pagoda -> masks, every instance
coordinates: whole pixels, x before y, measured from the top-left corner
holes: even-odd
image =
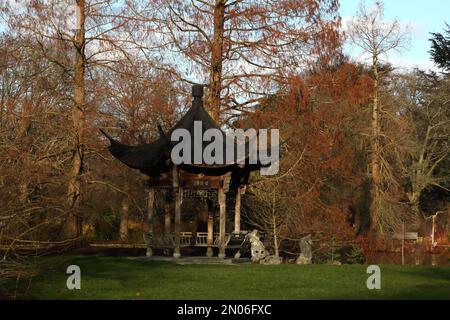
[[[201,123],[201,134],[210,129],[217,129],[225,137],[225,133],[203,107],[203,85],[194,85],[192,89],[193,101],[192,106],[170,131],[166,133],[158,126],[159,138],[150,143],[132,146],[120,143],[102,131],[110,142],[109,150],[112,155],[128,167],[138,170],[148,177],[148,212],[147,216],[149,229],[146,239],[147,256],[152,256],[155,248],[172,249],[174,258],[180,258],[182,247],[205,247],[208,258],[213,256],[213,248],[218,248],[218,258],[225,258],[227,246],[231,243],[241,243],[247,232],[241,230],[241,197],[245,192],[251,173],[264,167],[259,163],[251,165],[247,155],[244,160],[238,161],[237,157],[223,164],[190,163],[175,164],[171,157],[172,150],[175,146],[170,138],[176,129],[186,129],[191,135],[193,140],[198,131],[198,123]],[[207,228],[196,232],[188,232],[182,230],[183,202],[188,197],[207,204],[208,211]],[[155,232],[154,227],[156,219],[162,218],[155,210],[155,201],[159,197],[165,202],[163,220],[163,231]],[[234,217],[228,216],[230,221],[234,220],[234,226],[227,226],[227,197],[234,201]],[[214,221],[219,218],[218,231],[214,230]],[[209,144],[204,142],[201,145],[202,151]],[[189,145],[194,146],[195,140]]]

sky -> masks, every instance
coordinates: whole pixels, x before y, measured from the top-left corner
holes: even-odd
[[[428,69],[437,70],[430,58],[430,43],[427,39],[431,38],[430,32],[437,32],[442,33],[445,27],[445,22],[450,23],[450,0],[384,0],[385,10],[385,15],[387,19],[397,18],[403,25],[409,25],[412,32],[411,46],[408,50],[404,50],[401,54],[393,53],[388,57],[388,61],[397,66],[408,69],[418,66],[422,69]],[[340,12],[344,22],[356,14],[360,0],[340,0],[341,7]],[[361,58],[357,49],[347,44],[344,51],[356,59]],[[367,5],[373,4],[373,1],[365,0]]]
[[[427,40],[431,37],[430,32],[438,32],[442,33],[445,27],[445,22],[450,23],[450,0],[384,0],[386,18],[396,18],[401,21],[403,25],[408,25],[412,31],[412,39],[410,49],[404,50],[401,54],[393,53],[388,57],[388,61],[398,67],[409,69],[416,67],[423,69],[427,69],[438,70],[430,59],[430,42]],[[361,0],[340,0],[340,14],[343,19],[343,23],[356,14],[359,4]],[[345,48],[346,53],[357,60],[361,60],[361,56],[357,48],[347,44]],[[367,5],[374,4],[374,0],[364,0]],[[0,32],[3,28],[0,20]]]

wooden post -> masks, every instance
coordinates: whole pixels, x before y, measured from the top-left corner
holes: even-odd
[[[403,221],[402,226],[402,245],[401,249],[402,261],[402,265],[404,265],[405,261],[404,251],[405,237],[405,224]]]
[[[211,211],[211,207],[208,211],[208,215],[207,232],[207,249],[206,256],[208,257],[212,257],[213,255],[213,249],[212,247],[214,242],[213,233],[214,229],[213,231],[214,225],[213,227],[214,219],[213,212]]]
[[[165,205],[164,212],[165,210],[164,217],[164,231],[165,235],[169,235],[171,232],[171,214],[170,209],[169,194],[166,194]],[[168,189],[167,193],[171,192]]]
[[[121,207],[120,218],[119,239],[121,241],[126,241],[128,237],[128,229],[129,209],[129,199],[128,194],[124,194],[122,198]]]
[[[235,210],[234,232],[236,234],[240,234],[241,209],[241,196],[244,190],[240,187],[238,187],[236,195]],[[241,255],[240,249],[235,253],[234,257],[235,259],[239,259]]]
[[[174,258],[178,258],[181,256],[180,247],[180,238],[181,216],[181,206],[182,188],[180,188],[179,183],[178,167],[174,165],[173,170],[173,186],[175,202],[175,227],[174,231],[175,235],[175,246],[173,256]]]
[[[431,240],[432,244],[432,248],[436,247],[435,246],[435,220],[437,215],[433,215],[432,218],[432,242]]]
[[[148,200],[147,217],[148,223],[147,244],[147,249],[146,256],[150,258],[153,254],[152,246],[153,228],[154,209],[155,197],[155,189],[151,187],[150,186],[148,193]]]
[[[221,188],[220,186],[218,193],[218,198],[220,211],[219,230],[219,253],[218,257],[222,259],[225,258],[225,242],[226,220],[226,198],[225,191],[222,186]]]
[[[241,213],[241,189],[242,188],[238,187],[236,195],[235,210],[234,232],[234,233],[239,234],[240,232]]]

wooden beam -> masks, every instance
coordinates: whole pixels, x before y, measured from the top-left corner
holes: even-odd
[[[190,179],[182,179],[180,176],[180,185],[186,188],[198,189],[201,190],[218,189],[220,185],[220,181],[216,180],[211,180],[213,181],[208,180]],[[152,181],[149,185],[156,188],[165,188],[169,189],[172,188],[173,184],[169,181]]]
[[[220,211],[219,217],[219,253],[218,257],[222,259],[225,258],[225,243],[226,221],[226,197],[225,190],[221,187],[218,192],[218,199]]]
[[[240,233],[241,215],[241,188],[239,187],[238,186],[236,194],[235,207],[235,213],[234,228],[234,232],[236,233]]]
[[[150,258],[153,254],[152,246],[153,228],[154,211],[155,199],[155,189],[153,188],[149,188],[148,195],[148,200],[147,217],[148,223],[147,244],[147,249],[146,256]]]
[[[172,171],[173,175],[173,187],[175,202],[175,227],[174,231],[175,235],[175,246],[173,256],[174,258],[178,258],[181,256],[180,247],[180,239],[181,217],[181,205],[182,189],[179,185],[179,176],[178,167],[174,166]]]

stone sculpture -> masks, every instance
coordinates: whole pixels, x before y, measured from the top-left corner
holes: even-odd
[[[265,259],[260,260],[260,264],[267,265],[280,265],[282,262],[282,258],[278,256],[274,255],[269,255],[264,258]]]
[[[296,262],[296,263],[301,265],[310,264],[312,263],[312,241],[311,235],[306,236],[300,239],[300,247],[301,253]]]
[[[257,230],[254,230],[248,234],[247,237],[250,243],[251,247],[251,259],[253,263],[258,263],[268,255],[264,245],[260,239]]]

